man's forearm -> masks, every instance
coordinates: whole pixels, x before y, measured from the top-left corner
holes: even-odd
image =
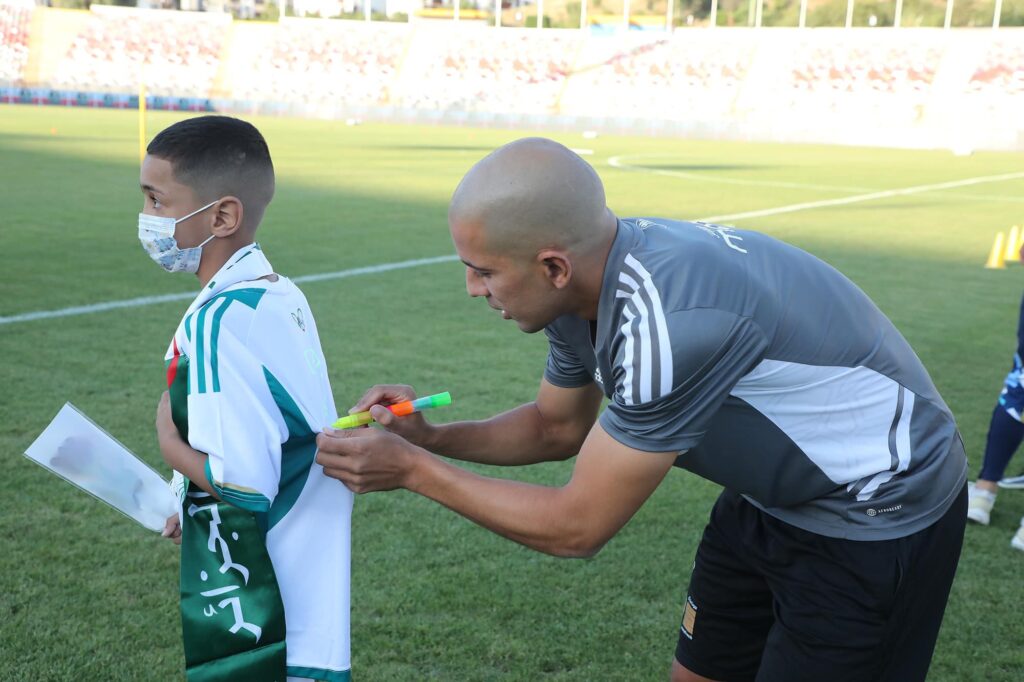
[[[592,530],[586,524],[587,514],[565,513],[571,505],[566,489],[534,485],[508,480],[487,478],[465,470],[424,453],[407,488],[445,506],[488,530],[535,550],[562,557],[589,557],[599,550],[604,540],[594,541]]]
[[[577,453],[586,432],[576,433],[564,428],[558,428],[546,423],[535,403],[528,403],[486,420],[458,422],[434,426],[430,441],[420,444],[432,452],[456,459],[487,464],[513,466],[568,459]]]

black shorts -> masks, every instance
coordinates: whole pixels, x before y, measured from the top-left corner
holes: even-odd
[[[799,682],[879,681],[912,682],[925,679],[960,554],[966,519],[966,487],[945,515],[933,525],[907,537],[884,541],[851,541],[822,536],[790,526],[762,512],[735,493],[724,491],[715,505],[697,551],[676,652],[677,661],[692,672],[720,681]]]

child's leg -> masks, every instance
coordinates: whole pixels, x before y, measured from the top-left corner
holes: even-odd
[[[975,487],[996,493],[996,483],[1003,478],[1008,463],[1024,437],[1024,425],[1020,422],[1024,411],[1024,388],[1022,384],[1024,348],[1024,297],[1022,297],[1018,323],[1018,348],[1013,359],[1013,364],[1004,382],[1004,386],[992,416],[982,467]]]
[[[990,483],[994,492],[995,483],[1003,478],[1007,466],[1014,453],[1024,439],[1024,424],[1010,416],[1002,405],[997,405],[993,412],[981,471],[978,477],[978,487],[987,487],[984,483]]]

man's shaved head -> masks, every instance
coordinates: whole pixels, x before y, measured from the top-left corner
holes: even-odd
[[[474,297],[486,297],[487,303],[528,333],[537,332],[562,314],[574,314],[595,320],[605,262],[617,229],[616,217],[606,206],[604,188],[594,169],[569,149],[553,141],[541,138],[526,138],[504,145],[474,165],[456,188],[449,210],[449,224],[456,249],[467,268],[467,292]]]
[[[523,138],[499,148],[473,166],[456,189],[449,208],[449,223],[479,230],[488,249],[519,253],[536,252],[545,248],[560,248],[572,252],[586,252],[607,241],[602,229],[609,224],[611,214],[607,211],[603,184],[593,168],[577,155],[561,144],[544,138]]]

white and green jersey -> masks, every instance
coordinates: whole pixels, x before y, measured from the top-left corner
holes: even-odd
[[[285,611],[288,675],[337,682],[349,679],[350,657],[349,633],[350,523],[353,494],[338,481],[324,475],[315,460],[317,433],[338,417],[315,322],[303,293],[288,278],[262,279],[274,271],[256,243],[238,250],[186,310],[166,355],[175,421],[193,448],[208,455],[206,476],[223,501],[254,513],[273,566]],[[231,549],[231,540],[218,538],[226,550]]]

